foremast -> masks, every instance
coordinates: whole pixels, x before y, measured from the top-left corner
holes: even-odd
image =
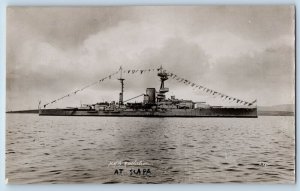
[[[159,102],[164,101],[166,97],[165,94],[165,93],[169,92],[169,88],[166,88],[164,85],[164,83],[167,79],[168,81],[168,73],[166,73],[166,70],[163,70],[162,65],[159,69],[159,73],[157,75],[160,77],[161,83],[159,91],[157,95],[157,102]]]

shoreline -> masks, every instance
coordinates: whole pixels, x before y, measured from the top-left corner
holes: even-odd
[[[258,110],[257,113],[258,111],[258,116],[295,116],[295,112],[287,111],[262,111]],[[30,114],[38,114],[39,112],[39,110],[19,110],[17,111],[7,111],[5,112],[9,114],[13,113]]]

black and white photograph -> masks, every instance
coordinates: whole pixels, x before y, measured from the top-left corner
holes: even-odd
[[[182,184],[217,183],[268,183],[295,184],[295,7],[291,5],[193,5],[181,6],[71,6],[60,7],[8,6],[6,12],[6,150],[5,154],[6,180],[9,184],[39,184],[86,183],[109,184]]]

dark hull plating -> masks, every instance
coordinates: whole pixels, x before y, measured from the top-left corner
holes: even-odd
[[[201,109],[174,109],[163,111],[156,111],[134,110],[107,111],[84,110],[74,109],[43,109],[39,110],[39,115],[43,116],[101,116],[124,117],[230,117],[253,118],[257,118],[257,108],[205,108]]]

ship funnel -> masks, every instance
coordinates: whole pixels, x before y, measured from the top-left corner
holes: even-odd
[[[156,99],[156,89],[154,88],[147,88],[146,91],[146,95],[147,95],[145,99],[147,99],[147,102],[151,104],[154,104]]]

